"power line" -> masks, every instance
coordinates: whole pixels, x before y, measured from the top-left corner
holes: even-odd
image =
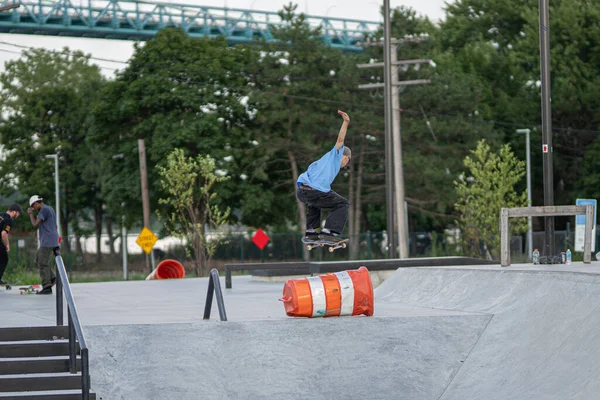
[[[333,104],[338,104],[342,103],[350,105],[359,106],[359,104],[350,103],[346,102],[333,100],[316,98],[307,96],[284,94],[286,93],[278,93],[261,90],[260,93],[265,94],[277,95],[285,97],[303,100],[316,101]],[[172,77],[155,74],[150,74],[139,71],[131,71],[135,74],[157,77],[173,81],[174,80],[183,83],[202,86],[212,86],[214,82],[200,82],[182,78]],[[118,60],[114,60],[75,54],[71,51],[64,51],[62,52],[72,56],[76,56],[96,60],[110,62],[125,64],[129,65],[131,61],[130,62]],[[39,47],[22,45],[17,44],[4,41],[0,41],[0,44],[3,44],[25,49],[44,49]],[[147,65],[156,67],[158,69],[165,69],[163,65],[151,64],[137,63],[141,65]],[[213,71],[192,69],[192,71],[206,72],[212,74],[220,74],[219,72]],[[233,87],[229,86],[230,89],[235,89],[241,91],[247,90],[247,88]],[[366,107],[375,108],[380,108],[375,106],[366,105]],[[306,77],[307,80],[314,79]],[[361,107],[365,107],[365,105],[360,105]],[[178,71],[187,69],[183,68]],[[251,74],[249,76],[257,76]]]
[[[469,121],[473,123],[482,123],[498,125],[509,127],[538,126],[541,124],[529,123],[517,123],[486,119],[476,119],[470,116],[457,114],[455,115],[428,112],[428,116],[434,116],[444,118],[461,119]],[[600,130],[589,130],[557,127],[553,127],[552,130],[555,131],[565,131],[573,133],[590,134],[600,134]],[[422,112],[408,109],[400,109],[401,112],[411,114],[418,115]]]
[[[21,52],[13,51],[5,49],[0,49],[0,52],[2,52],[14,54],[23,55],[23,53]]]
[[[510,122],[478,118],[476,119],[470,116],[458,114],[453,115],[440,113],[428,112],[429,117],[433,116],[441,118],[460,119],[474,123],[481,123],[490,124],[508,127],[538,126],[541,124],[522,123]],[[380,109],[382,107],[371,105],[359,104],[341,101],[305,96],[263,91],[261,93],[303,100],[333,104],[343,104],[351,106],[358,106],[364,108]],[[170,70],[177,72],[188,70],[216,75],[223,74],[219,72],[199,69],[172,68],[150,63],[137,63],[138,65],[149,66],[164,70]],[[64,52],[63,53],[99,61],[130,65],[133,61],[126,61],[76,54],[72,51]],[[177,78],[145,73],[134,71],[137,75],[148,75],[186,83],[204,86],[213,85],[213,83],[200,82]],[[600,134],[600,130],[590,130],[556,127],[552,126],[552,131],[567,132],[579,134]],[[29,46],[4,41],[0,41],[0,44],[26,49],[40,49],[45,50],[41,47]],[[400,109],[401,112],[413,115],[422,115],[421,110]],[[244,75],[239,72],[239,76],[250,77],[265,76],[260,74],[252,74]],[[0,51],[16,54],[24,54],[13,51],[0,49]],[[120,69],[98,66],[103,69],[115,71]],[[320,78],[303,77],[297,77],[308,80],[316,80]],[[229,87],[238,90],[247,90],[247,88]],[[321,78],[323,80],[332,80],[332,78]],[[277,77],[272,80],[279,80]],[[339,79],[341,82],[345,79]]]
[[[12,54],[23,55],[23,52],[14,51],[5,49],[0,49],[0,52],[8,53]],[[97,66],[98,68],[115,71],[119,70],[115,68],[106,67],[98,65]]]
[[[115,63],[124,64],[129,64],[129,62],[127,61],[111,59],[102,58],[84,54],[82,55],[74,54],[74,51],[51,50],[60,53],[64,53],[68,54],[72,56],[78,56],[78,57],[91,59],[99,61]],[[40,47],[24,45],[14,43],[0,40],[0,44],[4,44],[5,45],[24,49],[33,50],[43,50],[47,51],[47,49]]]
[[[226,73],[209,70],[197,68],[185,68],[181,67],[177,68],[154,63],[148,63],[131,60],[131,59],[127,61],[103,58],[84,54],[82,55],[77,54],[73,51],[56,50],[57,53],[68,54],[75,57],[80,57],[98,61],[122,64],[127,65],[134,65],[146,67],[153,67],[157,69],[178,72],[185,72],[189,71],[212,75],[225,76]],[[354,78],[318,77],[293,76],[287,78],[291,81],[320,81],[343,82],[355,82]],[[40,47],[22,45],[5,41],[0,41],[0,44],[4,44],[6,45],[24,49],[44,49]],[[243,77],[260,77],[265,78],[264,74],[256,73],[248,73],[238,72],[233,75]],[[265,80],[279,82],[281,81],[281,77],[275,77]]]

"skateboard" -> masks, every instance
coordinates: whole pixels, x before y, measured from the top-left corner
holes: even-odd
[[[321,247],[328,246],[329,253],[339,248],[347,248],[346,242],[350,239],[344,239],[340,241],[336,242],[327,241],[321,240],[306,240],[304,237],[300,240],[305,244],[308,251],[310,251],[316,247]]]
[[[1,286],[5,286],[6,291],[7,290],[11,290],[12,288],[12,286],[16,285],[20,282],[14,282],[10,283],[6,283],[1,285]]]
[[[41,289],[41,285],[30,285],[32,286],[20,287],[19,286],[19,290],[21,295],[26,294],[34,294],[40,291]]]

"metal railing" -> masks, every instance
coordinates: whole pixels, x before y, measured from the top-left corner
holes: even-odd
[[[210,272],[209,282],[208,287],[203,320],[209,320],[212,307],[213,294],[217,299],[217,303],[221,321],[227,321],[227,318],[225,308],[219,277],[218,270],[213,268]]]
[[[77,374],[77,358],[78,348],[77,344],[79,344],[79,351],[81,358],[82,400],[89,400],[90,396],[89,352],[86,344],[82,326],[77,311],[69,280],[66,271],[60,252],[60,247],[55,247],[54,254],[57,268],[56,287],[57,326],[63,326],[63,292],[66,299],[68,315],[69,349],[69,370],[71,374]]]
[[[511,265],[510,255],[510,231],[509,218],[516,217],[537,217],[582,215],[586,215],[584,243],[583,262],[587,264],[591,263],[592,241],[592,232],[594,223],[594,206],[589,205],[583,206],[548,206],[530,207],[508,208],[501,208],[500,215],[501,255],[501,266],[506,267]],[[545,254],[550,261],[553,261],[554,254]]]

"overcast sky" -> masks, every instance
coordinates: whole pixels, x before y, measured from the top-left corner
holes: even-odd
[[[78,49],[91,54],[95,57],[123,60],[128,60],[132,53],[132,42],[115,40],[86,39],[58,37],[6,34],[0,34],[0,42],[6,42],[20,45],[42,47],[49,49],[60,49],[66,46],[72,49]],[[296,0],[300,12],[304,12],[309,15],[324,16],[372,21],[381,21],[379,10],[383,2],[372,0]],[[167,0],[166,3],[181,3],[220,7],[248,9],[266,11],[278,11],[289,1],[271,0],[179,0],[173,1]],[[390,0],[391,7],[408,6],[433,20],[440,20],[443,16],[443,7],[447,1],[452,2],[452,0]],[[18,54],[10,53],[20,51],[20,49],[9,45],[0,43],[0,71],[4,70],[4,64],[7,60],[18,58]],[[110,77],[114,72],[114,68],[123,68],[122,64],[93,61],[103,67],[103,73]],[[80,3],[76,0],[75,5]]]

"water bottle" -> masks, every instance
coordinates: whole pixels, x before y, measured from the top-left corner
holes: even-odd
[[[533,263],[534,265],[538,265],[540,261],[540,254],[537,248],[535,248],[533,252]]]
[[[571,249],[567,249],[566,256],[566,263],[567,265],[571,265],[572,259],[572,254],[570,250]]]

